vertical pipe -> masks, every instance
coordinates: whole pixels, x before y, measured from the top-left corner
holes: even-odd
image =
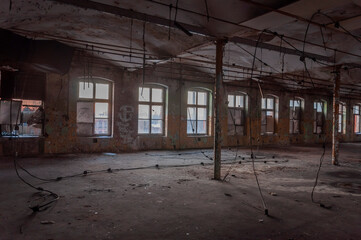
[[[339,112],[339,104],[340,96],[339,98],[340,90],[340,68],[339,65],[336,69],[334,78],[333,95],[333,118],[332,139],[332,164],[335,165],[339,165],[338,159],[339,153],[339,133],[338,135],[339,120],[338,116]]]
[[[223,80],[222,71],[223,59],[223,55],[225,40],[219,39],[216,42],[216,78],[214,90],[214,101],[215,111],[214,134],[214,180],[220,180],[221,172],[221,147],[222,141],[221,126],[223,99]]]

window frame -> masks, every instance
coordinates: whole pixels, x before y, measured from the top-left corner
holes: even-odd
[[[261,134],[264,135],[270,134],[274,134],[277,132],[276,129],[277,120],[278,114],[278,110],[276,106],[278,103],[278,97],[273,95],[266,95],[263,97],[261,97],[261,117],[260,121],[261,127]],[[273,114],[273,131],[271,132],[267,131],[267,112],[270,112],[270,110]],[[272,108],[268,108],[268,99],[272,99],[273,101],[273,106]],[[265,123],[262,122],[262,113],[265,112]],[[263,98],[265,102],[265,108],[263,108],[262,101],[263,103]],[[262,130],[264,129],[265,131]]]
[[[227,101],[228,113],[231,115],[234,128],[233,134],[229,132],[229,119],[227,119],[228,131],[227,130],[227,135],[230,136],[235,136],[239,135],[242,136],[246,136],[246,121],[247,107],[248,97],[246,93],[240,92],[232,92],[227,95]],[[241,123],[237,125],[236,122],[235,115],[236,111],[241,111],[241,117],[240,121]],[[236,106],[237,100],[237,96],[243,98],[243,106],[239,107]],[[233,95],[233,106],[230,106],[230,101],[229,97]],[[237,131],[237,127],[243,128],[242,133],[238,133]],[[229,114],[227,117],[228,118]]]
[[[339,104],[339,111],[337,115],[338,115],[338,127],[337,132],[340,134],[346,134],[346,129],[347,111],[347,107],[345,103],[341,102]],[[341,122],[340,120],[341,117]]]
[[[78,105],[78,103],[82,102],[93,103],[92,107],[93,113],[93,122],[91,123],[78,122],[78,120],[76,117],[77,128],[78,130],[78,124],[87,124],[92,125],[92,133],[91,135],[87,135],[79,134],[77,130],[77,136],[82,137],[112,137],[113,133],[113,96],[114,82],[110,80],[106,79],[98,78],[86,79],[88,78],[79,78],[77,82],[77,100],[76,104]],[[97,118],[95,115],[95,107],[96,103],[108,103],[108,118]],[[83,98],[79,96],[80,94],[80,83],[84,81],[84,84],[92,83],[93,85],[93,89],[92,98]],[[109,133],[105,134],[100,133],[100,134],[95,133],[95,129],[96,119],[108,119],[108,132]],[[106,84],[109,86],[108,93],[108,99],[97,99],[96,96],[96,84]]]
[[[325,114],[326,102],[323,100],[316,100],[314,101],[313,102],[313,133],[316,134],[323,134],[325,130],[325,124],[326,112]],[[317,113],[320,113],[317,111],[318,107],[317,104],[321,104],[321,110],[322,116],[321,120],[322,124],[321,125],[317,125]],[[318,133],[317,130],[318,127],[321,127],[321,132]]]
[[[354,104],[352,109],[354,110],[352,111],[354,124],[353,125],[353,130],[354,134],[361,134],[361,104]],[[359,130],[360,131],[356,132],[356,117],[358,117],[359,121],[359,127],[358,125]],[[358,114],[355,113],[356,108],[354,107],[358,107]]]
[[[297,134],[301,134],[301,125],[303,109],[303,99],[298,97],[296,97],[289,100],[289,134],[295,135]],[[295,109],[295,105],[294,102],[297,101],[299,102],[298,113],[298,119],[294,119],[293,116],[296,114],[290,114],[293,112],[297,112],[293,109]],[[295,132],[294,123],[294,121],[298,121],[298,132]],[[291,107],[291,103],[292,101],[292,105]],[[292,115],[292,119],[291,117]],[[291,126],[292,123],[292,127]],[[292,132],[291,130],[292,129]]]
[[[166,91],[166,87],[158,85],[143,85],[145,86],[140,86],[138,89],[138,108],[137,129],[137,134],[141,136],[157,136],[155,135],[161,136],[165,136],[166,134]],[[161,106],[162,108],[162,119],[153,119],[156,120],[161,120],[162,122],[162,132],[160,133],[152,133],[152,106]],[[142,105],[148,105],[149,107],[149,114],[148,118],[143,118],[141,119],[139,116],[139,106]],[[140,120],[145,120],[149,121],[149,132],[147,133],[140,133],[139,130],[139,122]],[[161,89],[162,91],[162,102],[152,102],[152,99],[153,89]],[[149,88],[149,101],[140,101],[140,90],[145,88]]]
[[[187,94],[186,117],[186,132],[187,136],[210,136],[210,127],[209,125],[211,120],[210,119],[210,103],[211,105],[210,97],[211,91],[203,88],[193,88],[187,90]],[[198,133],[198,121],[204,121],[206,122],[206,126],[205,133]],[[205,99],[207,101],[205,105],[202,105],[198,104],[198,99],[199,93],[205,93],[206,95]],[[206,110],[206,119],[204,120],[198,120],[198,109],[203,109],[205,108]],[[196,92],[196,97],[195,104],[190,104],[188,103],[189,93],[192,92]],[[188,130],[188,123],[189,121],[194,122],[196,123],[195,130],[195,132],[189,133]],[[190,108],[194,108],[196,109],[195,113],[196,115],[195,119],[188,118],[190,117],[189,107]],[[193,128],[193,123],[192,125],[192,130]]]

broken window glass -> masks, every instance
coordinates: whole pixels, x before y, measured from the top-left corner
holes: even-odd
[[[150,88],[144,87],[140,87],[139,90],[139,101],[142,102],[149,102],[150,100]]]

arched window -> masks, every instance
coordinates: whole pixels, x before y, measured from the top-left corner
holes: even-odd
[[[339,106],[338,119],[338,133],[346,134],[346,104],[340,102]]]
[[[93,78],[91,79],[80,79],[78,83],[78,90],[77,113],[77,134],[80,136],[110,136],[112,132],[112,92],[113,84],[111,81],[98,78]]]
[[[359,134],[361,134],[361,104],[357,104],[353,106],[354,125],[354,133]]]
[[[323,100],[316,100],[315,102],[314,100],[313,113],[313,117],[314,121],[313,128],[313,133],[318,134],[323,133],[324,131],[324,125],[326,113],[327,105],[326,107],[327,102]]]
[[[210,91],[202,88],[197,88],[188,91],[187,100],[187,134],[192,135],[210,135],[209,119],[210,111],[209,105],[210,107]]]
[[[246,94],[238,92],[234,93],[228,94],[228,135],[245,135],[246,131],[245,125],[246,119],[246,111],[248,99]]]
[[[261,133],[264,134],[271,133],[275,133],[275,129],[278,116],[278,98],[272,95],[266,95],[261,101]]]
[[[162,86],[158,85],[151,85],[139,87],[139,95],[138,99],[139,103],[138,108],[138,134],[165,135],[165,110],[166,88]]]
[[[289,120],[290,118],[289,133],[292,134],[299,134],[300,132],[300,126],[302,110],[303,100],[300,98],[293,98],[295,99],[290,99],[290,109]]]

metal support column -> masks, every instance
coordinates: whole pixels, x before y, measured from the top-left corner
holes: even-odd
[[[333,98],[333,118],[332,139],[332,164],[335,165],[339,165],[338,159],[339,153],[339,135],[338,131],[339,123],[339,118],[338,116],[339,112],[339,108],[340,96],[339,98],[340,90],[340,67],[337,67],[335,72],[334,73],[334,77]]]
[[[220,180],[221,176],[221,149],[222,139],[221,122],[222,116],[221,118],[223,107],[223,75],[222,71],[223,59],[223,55],[225,40],[221,39],[216,41],[216,77],[214,91],[214,101],[215,111],[214,134],[214,180]]]

